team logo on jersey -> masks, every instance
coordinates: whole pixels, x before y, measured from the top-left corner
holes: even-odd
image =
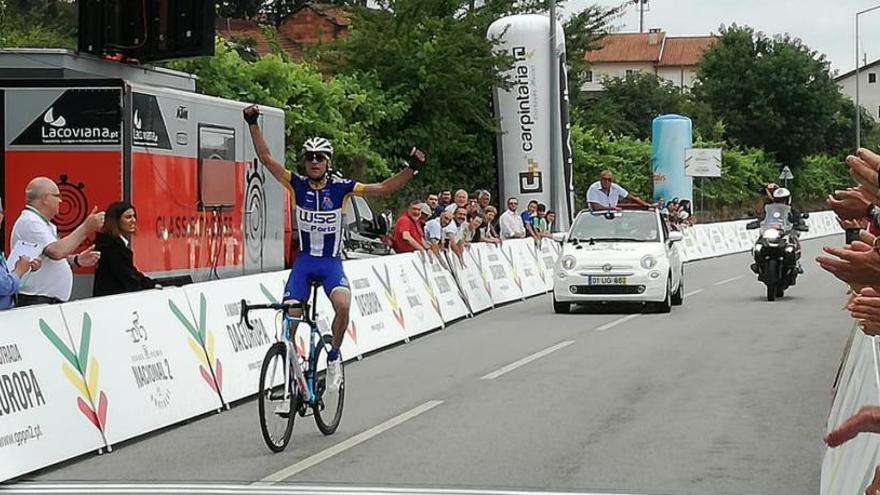
[[[332,200],[329,195],[325,195],[323,198],[321,207],[325,210],[330,210],[334,209],[334,206]]]

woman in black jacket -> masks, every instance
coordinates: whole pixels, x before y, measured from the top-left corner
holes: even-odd
[[[93,296],[109,295],[150,289],[159,287],[157,283],[136,269],[133,262],[133,253],[131,249],[131,237],[136,229],[136,212],[134,207],[126,202],[114,202],[107,208],[102,232],[97,234],[95,243],[96,249],[101,255],[95,274]]]

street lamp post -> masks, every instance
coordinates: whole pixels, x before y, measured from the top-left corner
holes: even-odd
[[[857,149],[860,148],[861,139],[860,120],[861,109],[860,106],[860,62],[859,35],[859,16],[880,9],[880,5],[879,5],[857,12],[855,16],[855,76],[856,80],[855,91],[855,109],[856,113],[855,128]]]

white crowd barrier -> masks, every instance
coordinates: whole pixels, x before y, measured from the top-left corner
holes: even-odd
[[[746,230],[747,220],[736,221],[706,224],[700,224],[686,228],[682,231],[683,241],[679,244],[683,260],[691,261],[732,254],[751,250],[759,233],[758,229]],[[809,231],[801,234],[800,239],[807,240],[824,236],[842,233],[843,229],[838,224],[834,213],[829,211],[811,213],[807,221]]]
[[[837,378],[834,396],[825,431],[831,431],[857,412],[863,405],[880,405],[880,378],[878,378],[878,356],[877,339],[863,334],[858,328],[854,328]],[[820,495],[846,495],[864,493],[873,478],[875,468],[880,462],[880,434],[861,434],[839,447],[827,449],[822,463],[820,491]]]
[[[239,305],[241,298],[255,304],[280,301],[289,272],[283,271],[189,285],[184,288],[97,298],[59,305],[19,309],[0,313],[0,482],[216,410],[255,393],[263,355],[278,336],[281,320],[271,312],[255,312],[249,317],[254,330],[239,322]],[[549,291],[553,284],[553,268],[562,246],[546,238],[538,247],[529,239],[507,241],[500,246],[480,242],[465,250],[461,259],[448,252],[440,258],[412,253],[344,262],[352,293],[350,322],[341,351],[345,359],[352,359],[440,328],[456,320]],[[679,246],[686,261],[749,250],[757,231],[745,231],[745,221],[688,227]],[[314,303],[319,329],[329,334],[334,312],[322,289]],[[810,217],[811,232],[807,238],[840,231],[831,215],[819,213]],[[309,331],[302,324],[294,337],[305,349]]]

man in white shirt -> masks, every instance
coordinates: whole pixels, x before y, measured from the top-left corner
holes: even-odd
[[[425,225],[425,240],[430,250],[437,256],[443,247],[444,241],[449,236],[444,232],[450,224],[454,225],[452,213],[444,212],[440,216],[428,221]]]
[[[620,199],[627,199],[642,206],[652,206],[640,198],[630,193],[625,189],[619,185],[613,182],[613,173],[609,170],[603,170],[600,175],[600,180],[592,184],[588,189],[586,198],[589,208],[593,211],[617,210]]]
[[[43,267],[38,271],[31,274],[23,283],[19,291],[17,306],[65,302],[70,299],[73,283],[72,267],[90,267],[96,265],[101,254],[94,250],[94,245],[75,255],[76,250],[91,234],[103,228],[104,212],[98,212],[96,207],[82,224],[64,238],[58,238],[57,227],[50,222],[58,213],[62,200],[59,188],[51,179],[44,177],[37,177],[30,182],[25,191],[27,204],[12,229],[11,242],[13,248],[20,241],[38,244],[42,249]]]
[[[526,233],[524,224],[520,215],[516,212],[518,205],[518,199],[514,197],[510,197],[507,201],[507,209],[499,218],[499,222],[501,233],[501,238],[505,240],[507,239],[524,238]]]

